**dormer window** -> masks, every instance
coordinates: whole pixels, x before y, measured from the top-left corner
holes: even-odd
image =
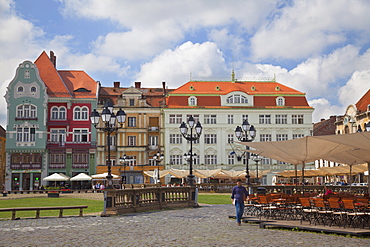
[[[188,105],[191,106],[196,106],[197,104],[197,98],[193,96],[192,96],[188,98]]]
[[[244,104],[248,103],[248,99],[244,96],[243,95],[235,94],[236,95],[232,95],[228,97],[227,96],[226,103],[233,104]]]
[[[284,97],[277,97],[276,100],[276,105],[279,106],[284,106],[285,105],[285,101]]]

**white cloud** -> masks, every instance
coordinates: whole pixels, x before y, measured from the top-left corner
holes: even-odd
[[[137,81],[142,81],[144,87],[158,87],[162,81],[166,81],[168,86],[171,88],[177,87],[189,81],[190,75],[192,72],[194,77],[210,77],[220,75],[224,75],[226,71],[224,61],[221,53],[217,48],[216,44],[211,42],[207,42],[200,44],[194,44],[191,42],[187,42],[173,50],[167,50],[156,57],[150,62],[143,65],[136,78]]]
[[[344,106],[348,106],[350,104],[355,104],[370,88],[370,70],[365,70],[367,71],[357,71],[353,74],[351,78],[347,83],[346,85],[339,89],[338,94],[340,101]],[[341,113],[344,114],[345,112]]]
[[[351,40],[354,33],[361,35],[363,39],[355,41],[362,43],[369,39],[370,35],[370,29],[367,27],[370,22],[370,2],[358,0],[349,2],[345,0],[325,1],[316,0],[308,1],[298,0],[293,2],[293,6],[283,8],[280,15],[276,15],[276,18],[271,20],[270,24],[262,27],[254,36],[251,40],[251,47],[254,61],[260,61],[268,58],[279,59],[291,59],[296,60],[319,54],[326,48],[335,45],[339,45],[346,41]]]
[[[315,99],[308,102],[311,107],[315,108],[315,109],[313,113],[313,122],[319,122],[321,118],[322,119],[327,119],[331,116],[334,116],[343,115],[346,107],[342,106],[332,105],[331,104],[327,99],[323,98],[318,98],[320,99]]]
[[[250,1],[240,0],[231,2],[220,0],[216,0],[211,3],[207,1],[187,0],[189,1],[168,1],[164,5],[162,1],[151,0],[143,2],[139,1],[130,1],[112,0],[108,1],[92,0],[60,0],[63,4],[62,13],[68,18],[84,18],[92,20],[108,20],[117,26],[117,31],[108,33],[100,36],[96,40],[92,42],[94,52],[98,54],[112,56],[132,60],[139,60],[152,57],[166,49],[173,48],[180,42],[185,42],[184,38],[186,34],[192,34],[204,28],[212,28],[223,29],[225,26],[230,25],[237,29],[242,33],[251,32],[264,22],[265,17],[269,15],[276,5],[275,1],[271,0],[267,1]],[[239,36],[228,34],[228,43],[223,46],[237,48],[233,50],[236,54],[242,43]],[[212,33],[213,38],[220,40],[215,33]],[[239,48],[232,46],[238,44]]]

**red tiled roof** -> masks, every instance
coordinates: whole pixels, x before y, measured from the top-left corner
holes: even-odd
[[[147,104],[153,107],[159,107],[163,106],[164,103],[163,88],[135,88],[138,90],[142,93],[142,97],[146,99]],[[113,104],[117,104],[117,101],[120,95],[129,88],[115,87],[101,87],[99,93],[99,101],[104,101],[104,99],[108,99],[109,98],[112,102]],[[166,92],[170,92],[174,90],[173,89],[166,89]]]
[[[368,108],[368,105],[370,105],[370,89],[369,89],[356,104],[356,107],[358,111],[362,112],[366,112]]]
[[[87,74],[83,71],[58,71],[61,77],[65,83],[70,92],[74,97],[75,98],[95,98],[96,96],[96,92],[98,87],[98,83],[95,81]]]
[[[59,71],[56,69],[48,56],[44,50],[36,60],[35,63],[39,71],[41,78],[45,84],[47,88],[47,92],[50,97],[85,98],[96,98],[96,92],[99,84],[83,71],[65,71],[63,70]]]
[[[277,82],[271,81],[266,82],[260,81],[256,82],[250,81],[237,81],[234,83],[230,81],[190,81],[172,92],[172,94],[190,94],[194,95],[199,94],[212,94],[225,95],[231,92],[238,91],[244,92],[250,95],[267,94],[285,94],[305,95],[305,94],[296,90],[281,84]]]
[[[240,106],[244,108],[312,108],[308,104],[305,94],[301,92],[273,81],[263,82],[252,82],[240,81],[234,83],[230,81],[191,81],[173,91],[172,91],[167,99],[167,103],[168,107],[173,108],[191,107],[188,104],[188,97],[192,95],[197,96],[197,107],[212,108],[236,108],[239,106],[221,106],[221,97],[218,95],[224,95],[238,91],[246,93],[249,95],[254,95],[254,102],[253,106]],[[276,106],[276,98],[282,95],[285,99],[285,106]]]
[[[36,59],[35,64],[36,64],[40,74],[40,76],[47,88],[47,92],[49,96],[54,97],[71,97],[71,95],[68,90],[48,56],[44,50],[41,55]]]

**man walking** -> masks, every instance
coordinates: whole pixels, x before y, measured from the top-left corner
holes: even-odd
[[[243,186],[242,185],[242,180],[240,179],[237,180],[237,185],[233,188],[231,198],[233,205],[235,205],[236,211],[236,220],[239,226],[241,225],[241,219],[244,212],[244,201],[246,201],[249,196],[249,194],[245,187]]]

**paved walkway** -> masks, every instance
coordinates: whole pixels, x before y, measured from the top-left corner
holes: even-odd
[[[150,212],[110,217],[91,216],[79,217],[28,219],[0,221],[0,246],[155,246],[260,246],[311,246],[370,246],[370,239],[363,239],[347,238],[340,236],[276,230],[260,229],[258,225],[248,224],[237,225],[234,219],[228,219],[228,216],[234,214],[234,207],[230,205],[206,205],[199,208],[191,208]],[[97,195],[88,195],[92,197]]]

